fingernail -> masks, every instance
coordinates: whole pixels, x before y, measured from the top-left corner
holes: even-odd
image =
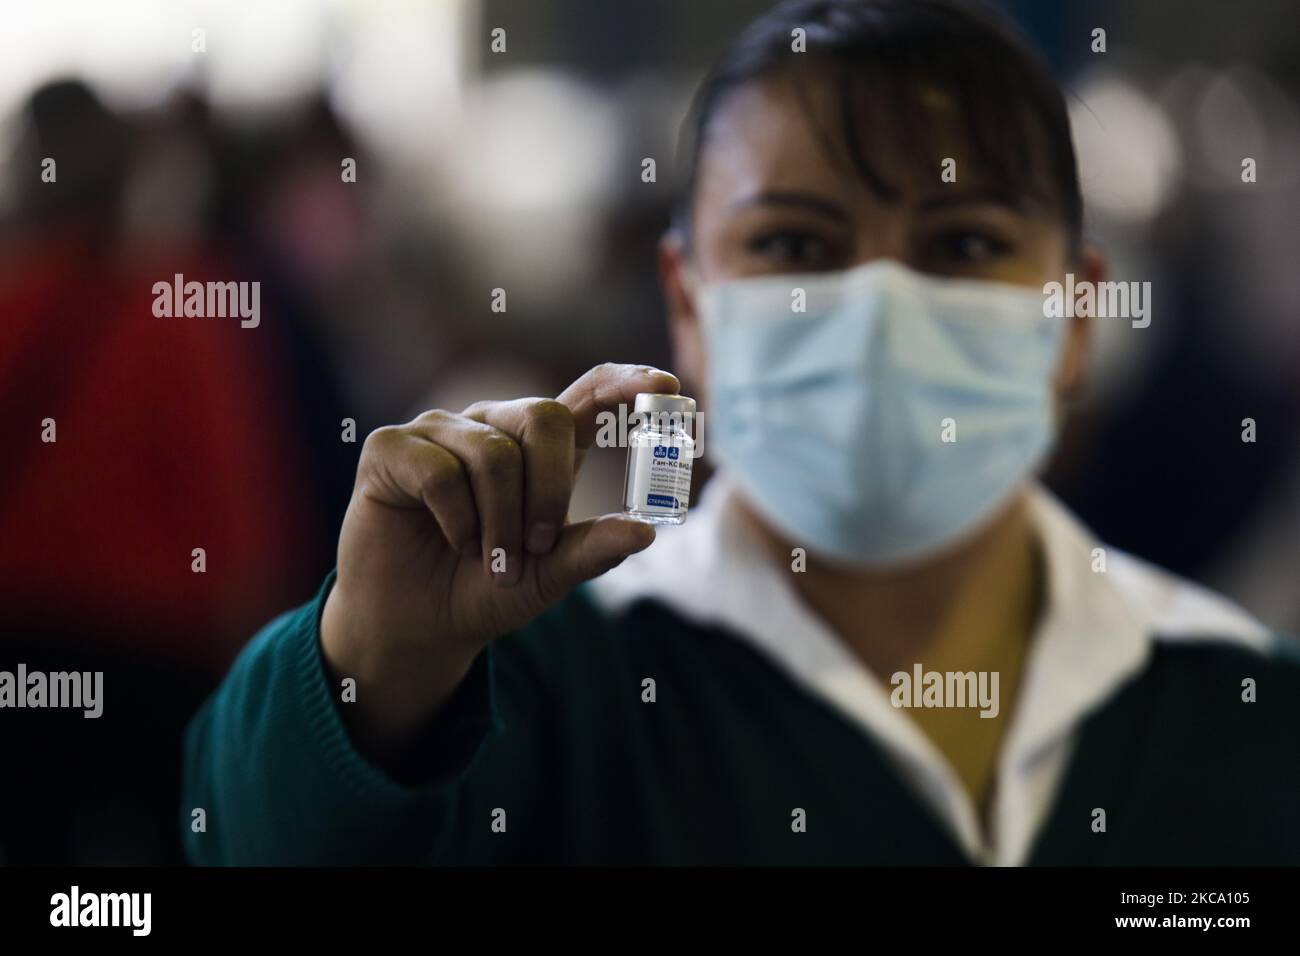
[[[656,531],[653,525],[643,522],[638,522],[642,528],[638,533],[639,538],[637,551],[643,550],[655,541],[656,537]]]
[[[656,537],[655,527],[650,523],[635,519],[621,517],[615,520],[628,525],[632,528],[633,541],[632,547],[626,551],[627,556],[643,550],[653,543]]]
[[[554,545],[557,535],[556,527],[548,523],[539,523],[532,526],[527,539],[526,547],[529,552],[535,554],[543,554],[548,552]]]

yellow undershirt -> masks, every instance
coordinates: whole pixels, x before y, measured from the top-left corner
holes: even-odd
[[[996,716],[982,717],[979,705],[963,707],[911,707],[904,709],[949,761],[984,819],[988,818],[1001,743],[1014,709],[1039,602],[1040,587],[1035,555],[1021,552],[998,556],[982,567],[964,585],[949,606],[953,610],[944,618],[933,642],[916,656],[923,672],[998,673],[998,704]],[[1009,604],[989,582],[1003,575],[1022,575],[1034,585],[1020,590],[1018,599]],[[887,684],[892,675],[880,675]]]

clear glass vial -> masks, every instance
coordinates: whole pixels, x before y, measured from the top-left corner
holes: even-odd
[[[627,436],[628,452],[623,509],[626,515],[654,524],[681,525],[685,520],[689,504],[692,466],[695,455],[694,433],[696,402],[687,396],[641,393],[635,397],[634,412],[635,425]]]

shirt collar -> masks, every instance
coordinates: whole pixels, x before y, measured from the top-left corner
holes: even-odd
[[[1045,809],[1016,788],[1042,765],[1063,766],[1062,749],[1079,723],[1146,666],[1156,640],[1191,640],[1212,637],[1262,649],[1271,638],[1266,628],[1220,596],[1101,543],[1050,492],[1035,482],[1026,488],[1031,518],[1044,556],[1047,592],[999,759],[994,831],[1011,849],[991,853],[973,805],[947,760],[912,720],[891,705],[885,688],[800,598],[785,568],[774,561],[734,506],[739,489],[721,472],[708,483],[684,526],[659,528],[657,542],[588,586],[595,603],[614,614],[639,599],[655,599],[696,625],[720,627],[755,646],[794,681],[822,699],[877,740],[975,859],[1023,859]]]

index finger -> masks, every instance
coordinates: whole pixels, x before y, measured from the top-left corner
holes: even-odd
[[[572,411],[575,427],[575,448],[587,449],[594,443],[598,430],[597,416],[600,412],[616,410],[620,404],[633,405],[637,394],[644,392],[675,394],[681,386],[678,379],[670,373],[649,366],[612,363],[604,363],[586,372],[563,391],[556,399]]]

